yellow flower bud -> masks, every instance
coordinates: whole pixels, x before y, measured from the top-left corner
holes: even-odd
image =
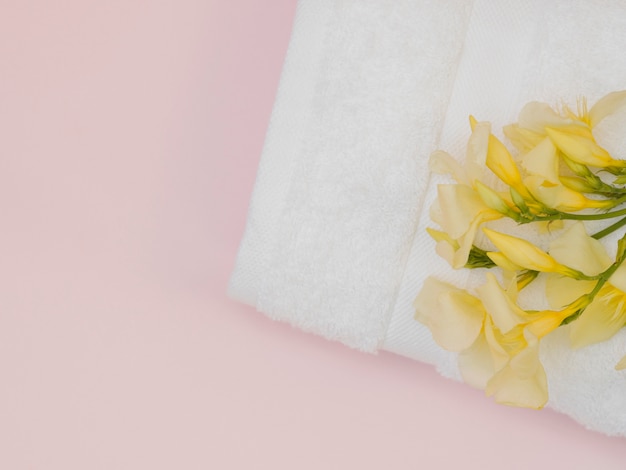
[[[527,314],[532,317],[527,326],[528,330],[539,339],[542,338],[559,327],[564,320],[589,305],[589,296],[583,295],[562,310],[546,310]]]
[[[571,277],[576,277],[579,273],[558,263],[555,259],[533,244],[523,239],[491,230],[483,227],[483,231],[495,246],[500,250],[503,255],[516,265],[529,270],[544,272],[555,272],[567,275]]]
[[[495,191],[479,181],[474,181],[474,187],[480,197],[486,205],[490,208],[515,219],[517,218],[517,213],[510,208],[506,203],[503,198],[498,195]]]
[[[503,182],[518,189],[519,186],[522,185],[522,177],[508,149],[494,136],[490,134],[486,163],[489,169],[495,173]]]
[[[563,176],[559,178],[561,182],[567,189],[581,193],[594,193],[595,188],[590,185],[588,181],[582,178],[576,177],[569,177]]]
[[[598,145],[591,139],[552,129],[546,127],[546,132],[557,147],[568,157],[575,162],[585,165],[589,165],[602,168],[613,166],[618,167],[622,167],[626,166],[624,161],[613,159],[607,151]]]
[[[534,198],[543,203],[546,207],[565,212],[579,211],[583,209],[595,208],[600,209],[607,209],[615,206],[615,201],[610,199],[589,199],[579,192],[569,188],[564,185],[557,185],[549,183],[539,176],[530,176],[524,179],[524,183]]]
[[[487,252],[487,255],[497,266],[506,271],[520,271],[524,269],[524,268],[514,263],[500,252]]]

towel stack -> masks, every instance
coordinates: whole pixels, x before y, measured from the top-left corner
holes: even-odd
[[[439,176],[428,176],[428,155],[438,147],[462,158],[469,133],[468,114],[493,122],[496,135],[503,125],[515,121],[522,105],[531,100],[572,104],[582,94],[592,102],[610,91],[626,88],[626,5],[621,2],[555,1],[500,2],[455,0],[447,2],[420,0],[301,0],[254,190],[246,230],[231,282],[230,294],[270,316],[367,352],[383,349],[436,365],[441,374],[458,379],[456,356],[437,347],[426,328],[414,320],[412,302],[429,274],[460,286],[473,284],[479,274],[453,270],[437,256],[424,228],[430,225],[428,210],[435,197]],[[608,342],[575,351],[568,348],[565,336],[559,332],[542,342],[542,357],[550,382],[550,406],[572,416],[586,426],[613,435],[626,435],[626,375],[616,373],[612,367],[626,352],[626,334],[621,333]]]

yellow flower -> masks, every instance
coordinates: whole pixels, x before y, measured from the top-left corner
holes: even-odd
[[[508,216],[514,220],[518,219],[518,213],[511,208],[512,204],[507,203],[502,196],[492,189],[479,181],[475,181],[474,187],[480,198],[482,199],[486,206],[504,215]]]
[[[580,316],[570,325],[570,339],[573,347],[582,347],[609,339],[626,324],[626,265],[622,265],[612,274]],[[557,259],[592,277],[606,271],[613,264],[605,249],[598,241],[587,235],[582,223],[576,223],[560,237],[551,243],[550,253]],[[599,281],[581,281],[555,276],[548,278],[546,285],[546,294],[550,304],[556,308],[560,308],[590,293]]]
[[[545,103],[533,102],[527,104],[520,113],[518,123],[505,127],[504,132],[514,145],[526,159],[533,150],[539,146],[547,147],[538,152],[548,155],[546,137],[561,152],[573,161],[580,164],[604,168],[609,166],[622,167],[626,166],[625,161],[613,159],[608,152],[597,144],[593,135],[592,130],[599,122],[626,104],[626,90],[609,94],[602,98],[588,111],[585,99],[580,101],[578,113],[573,112],[565,106],[563,114],[558,113]],[[548,176],[547,168],[553,176],[553,158],[550,154],[549,161],[542,163],[542,176]],[[538,174],[532,170],[538,165],[536,156],[530,155],[531,162],[522,164],[531,174]],[[546,178],[553,183],[557,182],[552,178]]]
[[[459,352],[458,361],[460,371],[466,383],[485,390],[488,395],[493,395],[496,401],[510,405],[541,408],[547,400],[546,378],[538,356],[538,337],[527,329],[529,322],[538,320],[538,315],[530,316],[514,303],[515,289],[503,290],[493,275],[489,274],[485,285],[478,289],[478,298],[461,289],[431,278],[427,279],[415,303],[416,311],[415,318],[426,325],[430,330],[436,342],[447,350]]]
[[[617,288],[610,281],[604,285],[591,303],[584,311],[578,319],[571,324],[570,336],[571,343],[574,348],[579,348],[592,344],[608,340],[626,325],[626,293],[622,290]],[[619,275],[626,276],[626,265]]]
[[[585,165],[603,168],[614,166],[615,167],[623,167],[626,162],[613,159],[607,151],[598,145],[592,137],[586,137],[562,131],[558,131],[554,129],[546,128],[546,132],[556,146],[569,158],[577,163]]]
[[[592,192],[593,188],[579,186],[575,189],[563,183],[562,178],[559,174],[559,159],[557,149],[550,139],[546,137],[535,146],[527,151],[522,160],[522,166],[529,175],[522,181],[533,197],[548,207],[563,211],[577,211],[588,208],[610,208],[613,202],[604,200],[593,200],[584,196],[581,192]],[[572,183],[577,183],[575,179]]]
[[[548,401],[547,377],[538,356],[539,341],[521,325],[504,334],[497,329],[488,315],[484,322],[482,333],[471,347],[459,354],[459,367],[463,378],[465,382],[477,388],[482,388],[488,396],[493,396],[496,402],[504,405],[541,409]]]
[[[485,166],[490,128],[489,123],[476,123],[468,144],[465,164],[461,165],[452,156],[442,151],[437,151],[432,154],[430,160],[430,167],[432,171],[439,173],[449,173],[457,180],[458,184],[438,184],[438,198],[431,210],[431,219],[440,226],[441,230],[429,230],[430,235],[434,238],[437,243],[436,249],[438,254],[448,261],[453,268],[458,269],[465,266],[478,229],[483,223],[500,218],[504,215],[489,207],[483,200],[475,188],[485,176]]]
[[[595,208],[598,209],[608,209],[615,206],[615,202],[609,199],[599,200],[593,199],[589,199],[579,192],[574,190],[560,182],[556,184],[550,182],[543,177],[538,176],[530,176],[524,179],[524,183],[534,198],[541,202],[547,207],[555,209],[564,212],[573,212],[585,209]]]
[[[514,264],[525,269],[542,272],[551,272],[563,274],[572,277],[579,277],[578,273],[574,270],[557,262],[554,258],[533,244],[523,239],[484,228],[483,231],[495,246],[500,250],[501,254]]]
[[[523,183],[521,174],[512,156],[504,144],[492,134],[489,132],[487,143],[486,159],[485,162],[488,168],[502,181],[519,192],[525,199],[531,197]],[[473,131],[481,124],[472,116],[470,116],[470,124]]]
[[[469,254],[479,227],[485,222],[501,218],[502,214],[486,206],[478,194],[470,186],[460,184],[438,185],[438,199],[431,212],[431,219],[441,227],[442,231],[431,230],[429,232],[437,242],[437,252],[450,263],[453,268],[458,269],[464,267],[467,262]]]
[[[587,110],[581,111],[584,117],[580,117],[567,110],[569,117],[559,115],[546,104],[533,102],[526,105],[520,114],[520,124],[505,127],[505,133],[522,154],[521,165],[530,176],[523,179],[523,183],[528,189],[532,196],[547,207],[566,212],[577,211],[588,208],[609,208],[613,205],[611,200],[595,200],[585,197],[582,193],[595,191],[584,179],[574,179],[570,177],[561,177],[559,173],[560,152],[569,158],[568,162],[570,166],[577,166],[583,171],[589,172],[585,165],[590,165],[598,167],[620,166],[623,162],[615,160],[595,142],[589,122]]]
[[[528,323],[526,325],[526,329],[539,339],[547,335],[560,326],[565,319],[575,314],[581,309],[586,307],[589,302],[587,297],[583,296],[577,299],[561,310],[545,310],[537,312],[527,312]]]

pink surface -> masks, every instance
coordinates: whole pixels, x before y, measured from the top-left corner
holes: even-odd
[[[104,2],[27,0],[2,3],[0,18],[0,408],[0,469],[153,469],[306,469],[527,468],[622,469],[626,463],[626,441],[586,431],[568,418],[549,411],[537,412],[495,406],[478,392],[439,377],[430,367],[391,354],[365,355],[282,325],[226,298],[225,291],[243,229],[254,178],[290,32],[296,0],[261,2],[254,0],[110,1]]]

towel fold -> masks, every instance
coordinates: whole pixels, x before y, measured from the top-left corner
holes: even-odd
[[[452,270],[437,255],[425,229],[430,223],[428,212],[442,178],[428,173],[428,155],[438,147],[462,157],[469,132],[468,114],[494,122],[494,131],[515,120],[523,104],[532,100],[573,103],[583,93],[591,102],[611,91],[626,88],[626,63],[621,52],[626,49],[626,6],[621,2],[556,1],[494,2],[487,0],[442,2],[422,0],[366,1],[301,0],[254,190],[248,221],[230,286],[230,294],[272,317],[365,351],[383,349],[436,365],[441,374],[459,379],[455,355],[438,348],[427,329],[414,320],[412,302],[429,274],[461,286],[473,285],[480,274]],[[626,435],[626,376],[612,370],[615,363],[626,351],[626,335],[622,332],[608,342],[573,352],[560,331],[542,342],[542,357],[550,382],[550,406],[572,416],[586,426],[613,435]]]
[[[338,2],[301,2],[253,197],[247,229],[230,291],[274,318],[285,319],[299,327],[368,351],[375,351],[383,341],[415,231],[427,183],[427,156],[437,142],[453,84],[469,14],[467,2],[456,0],[445,9],[430,6],[426,12],[412,0],[381,2]]]

